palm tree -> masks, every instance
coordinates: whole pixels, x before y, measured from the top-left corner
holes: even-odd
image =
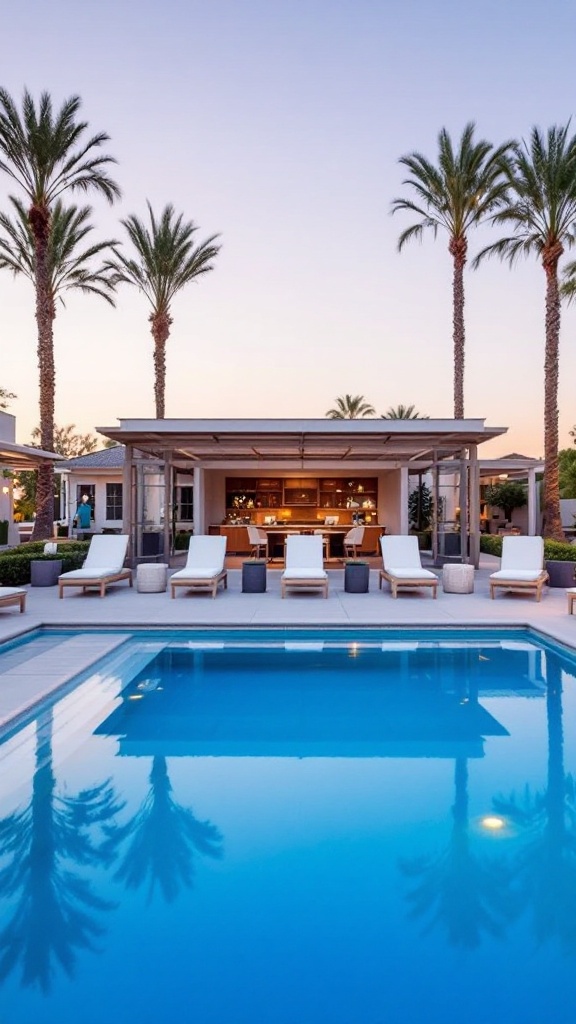
[[[87,123],[79,120],[80,97],[74,96],[64,102],[60,110],[54,115],[51,96],[46,92],[41,94],[38,106],[28,91],[24,92],[21,115],[9,93],[0,87],[0,168],[16,182],[24,194],[34,247],[34,277],[38,341],[41,441],[43,450],[52,450],[54,422],[55,372],[52,333],[53,311],[52,274],[50,259],[50,238],[53,206],[64,192],[96,192],[103,195],[111,204],[120,194],[118,186],[108,175],[108,164],[115,162],[112,157],[96,152],[110,138],[104,132],[85,138]],[[53,482],[54,474],[52,464],[48,463],[38,469],[38,494],[34,538],[41,539],[52,535],[54,514]]]
[[[536,255],[541,260],[546,280],[544,393],[544,442],[545,462],[543,507],[545,536],[558,540],[564,540],[560,514],[558,440],[558,389],[560,317],[559,262],[566,248],[572,247],[575,241],[574,230],[576,223],[576,136],[570,137],[568,124],[564,127],[552,126],[545,135],[536,127],[532,129],[529,143],[515,144],[506,172],[507,184],[507,202],[492,218],[493,224],[511,229],[514,233],[483,249],[475,259],[474,266],[487,256],[496,255],[513,266],[521,256]]]
[[[343,396],[338,396],[335,401],[336,405],[325,414],[327,418],[336,419],[353,419],[371,417],[376,416],[374,407],[368,403],[362,395],[353,396],[348,393]]]
[[[66,209],[58,199],[52,208],[48,252],[50,315],[46,323],[46,336],[53,352],[53,329],[58,299],[64,304],[63,293],[69,290],[98,295],[113,305],[112,293],[114,288],[112,275],[96,259],[113,244],[111,240],[83,247],[86,237],[93,229],[89,221],[91,211],[89,207],[79,208],[72,206]],[[16,275],[22,274],[35,284],[35,246],[26,209],[18,199],[10,197],[16,214],[12,220],[6,213],[0,216],[0,262],[0,269],[8,269]],[[97,438],[73,434],[73,424],[60,429],[53,421],[51,450],[68,457],[93,450],[97,445]],[[36,472],[22,472],[18,481],[33,502],[34,507],[38,507],[38,477]],[[32,432],[32,446],[42,447],[42,424]],[[59,496],[59,487],[53,480],[52,495]],[[50,521],[51,535],[53,514]]]
[[[381,418],[393,420],[420,419],[428,419],[431,417],[420,414],[416,409],[414,405],[405,406],[402,404],[397,405],[399,406],[389,408],[385,414],[381,414]]]
[[[464,418],[464,351],[465,343],[463,271],[467,260],[469,231],[487,218],[501,202],[505,194],[506,186],[503,165],[511,143],[507,142],[495,149],[487,140],[474,140],[475,124],[471,122],[465,126],[457,151],[445,127],[438,135],[438,162],[436,166],[420,153],[416,152],[403,156],[399,162],[409,169],[410,176],[402,182],[415,194],[415,199],[397,198],[392,201],[392,214],[404,210],[417,215],[419,220],[401,233],[398,243],[399,252],[409,240],[421,240],[425,230],[430,229],[436,238],[439,229],[445,230],[449,237],[448,249],[453,259],[453,332],[454,354],[454,418]]]
[[[154,354],[156,419],[165,418],[165,350],[172,322],[171,304],[174,297],[181,289],[202,275],[211,271],[221,246],[214,244],[219,235],[212,235],[198,246],[194,246],[194,235],[198,229],[194,222],[184,222],[182,214],[176,216],[173,205],[167,205],[157,220],[149,202],[150,230],[133,214],[122,222],[136,251],[136,259],[124,257],[117,249],[109,266],[115,273],[115,282],[135,285],[144,293],[152,308],[149,318],[154,345]]]

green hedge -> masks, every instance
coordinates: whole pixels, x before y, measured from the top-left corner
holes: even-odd
[[[496,535],[480,534],[480,548],[481,552],[499,557],[501,557],[502,545],[502,537]]]
[[[90,542],[75,542],[59,546],[60,550],[57,555],[44,555],[44,542],[30,542],[19,548],[12,548],[5,552],[0,552],[0,585],[7,586],[22,586],[30,583],[30,564],[32,560],[40,560],[45,561],[62,559],[62,571],[65,572],[82,567]]]
[[[576,546],[566,542],[561,542],[550,540],[545,540],[544,545],[544,560],[549,560],[576,561]],[[485,553],[501,557],[503,539],[501,536],[482,534],[480,538],[480,550]]]

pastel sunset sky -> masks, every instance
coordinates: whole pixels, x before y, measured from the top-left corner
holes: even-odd
[[[147,198],[158,212],[168,202],[199,225],[198,240],[220,232],[222,249],[213,272],[183,291],[174,301],[172,334],[167,345],[167,417],[323,417],[338,394],[363,394],[379,412],[403,402],[434,418],[452,416],[452,267],[445,236],[396,252],[397,237],[410,220],[389,214],[392,198],[404,194],[399,157],[416,149],[435,160],[438,132],[444,125],[456,140],[467,121],[476,121],[478,135],[498,144],[509,138],[527,138],[533,125],[564,124],[573,115],[576,8],[570,0],[552,0],[545,6],[512,0],[467,6],[459,0],[201,0],[140,0],[28,1],[2,5],[3,53],[1,83],[19,103],[25,86],[36,96],[48,89],[57,105],[74,93],[82,96],[82,113],[93,131],[107,131],[123,197],[113,208],[94,201],[94,237],[124,239],[120,219],[132,213],[145,217]],[[544,272],[534,259],[513,269],[494,261],[466,274],[466,329],[465,414],[510,429],[503,438],[482,447],[481,458],[514,452],[541,457],[543,453]],[[115,310],[93,297],[68,296],[54,324],[57,374],[56,421],[88,432],[124,417],[154,416],[152,348],[146,300],[133,289],[119,290]],[[1,385],[19,395],[8,410],[17,416],[18,441],[27,442],[39,416],[33,286],[0,274],[3,346]],[[576,307],[563,310],[560,383],[560,446],[568,447],[576,413],[572,387],[576,374]],[[493,235],[487,229],[470,237],[471,256]],[[0,177],[0,207],[13,188],[6,175]]]

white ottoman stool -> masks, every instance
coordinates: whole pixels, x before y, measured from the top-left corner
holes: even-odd
[[[164,563],[142,563],[137,566],[136,576],[137,590],[140,593],[157,593],[165,591],[167,587],[167,577],[168,565]]]
[[[474,593],[474,566],[466,564],[444,564],[442,571],[442,584],[444,592],[449,593]]]

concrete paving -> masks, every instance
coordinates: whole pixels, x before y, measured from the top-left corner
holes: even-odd
[[[173,600],[168,593],[140,593],[123,582],[110,586],[104,599],[95,591],[70,590],[59,600],[57,587],[28,587],[27,608],[24,614],[10,608],[0,609],[0,642],[15,639],[40,627],[71,628],[75,632],[52,641],[47,633],[45,644],[11,648],[2,655],[0,682],[0,732],[5,732],[26,717],[41,700],[66,686],[77,674],[85,673],[101,659],[123,643],[130,627],[222,628],[229,627],[333,627],[353,630],[357,627],[531,627],[549,637],[576,649],[576,616],[568,615],[565,589],[546,588],[540,602],[528,594],[499,594],[493,601],[489,595],[489,574],[499,566],[499,559],[484,555],[471,594],[444,593],[440,585],[436,600],[427,589],[403,592],[394,600],[386,583],[381,591],[378,587],[378,568],[370,571],[370,588],[368,594],[349,594],[344,591],[344,566],[329,570],[329,596],[326,600],[319,592],[291,592],[283,600],[280,595],[281,568],[268,568],[266,594],[241,593],[241,568],[228,569],[228,590],[220,588],[214,600],[208,592],[179,592]],[[84,628],[113,627],[119,631],[113,635],[79,634]]]

